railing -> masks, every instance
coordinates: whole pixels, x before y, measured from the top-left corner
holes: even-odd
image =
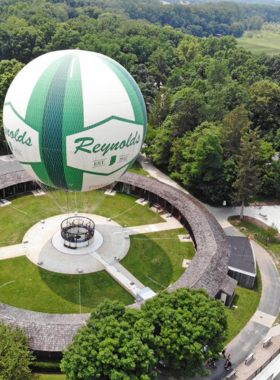
[[[245,380],[251,380],[255,378],[260,372],[262,372],[265,367],[267,367],[268,364],[275,359],[276,356],[280,354],[280,347],[264,364],[249,377]]]

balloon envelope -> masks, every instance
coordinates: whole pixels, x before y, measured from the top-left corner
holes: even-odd
[[[31,62],[21,70],[12,83],[6,95],[3,118],[5,136],[14,155],[30,175],[35,179],[51,187],[75,191],[87,191],[106,186],[115,181],[129,169],[137,157],[145,138],[147,121],[145,104],[141,93],[136,83],[129,73],[114,60],[97,53],[75,50],[64,50],[45,54]]]

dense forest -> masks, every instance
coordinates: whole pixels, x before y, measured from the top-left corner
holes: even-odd
[[[189,7],[181,6],[170,6],[174,13],[166,12],[172,21],[178,14],[177,24],[183,26],[179,31],[171,27],[168,20],[162,21],[166,6],[154,1],[117,0],[113,1],[94,0],[90,1],[76,0],[61,1],[31,0],[5,0],[1,2],[0,37],[0,100],[2,106],[6,92],[14,76],[29,61],[42,54],[54,50],[76,48],[99,52],[109,56],[121,63],[133,76],[141,88],[149,114],[149,123],[146,152],[159,167],[201,199],[214,204],[221,204],[223,200],[241,202],[247,202],[250,195],[278,196],[280,191],[280,164],[276,155],[280,148],[280,57],[254,56],[249,52],[237,47],[236,39],[232,36],[202,38],[187,33],[189,18],[196,27],[203,19],[203,28],[210,33],[210,25],[223,22],[227,26],[245,22],[249,28],[258,28],[263,20],[280,18],[280,8],[260,7],[244,7],[234,4],[213,5]]]
[[[160,0],[163,4],[167,3],[176,4],[196,4],[215,3],[222,3],[226,1],[224,0]],[[233,2],[243,4],[255,4],[279,6],[280,4],[280,0],[231,0],[231,2]]]

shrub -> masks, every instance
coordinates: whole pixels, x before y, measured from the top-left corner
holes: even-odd
[[[279,231],[278,230],[276,226],[275,225],[271,225],[273,226],[268,227],[266,231],[266,235],[270,240],[271,241],[275,241],[276,239],[276,237]]]

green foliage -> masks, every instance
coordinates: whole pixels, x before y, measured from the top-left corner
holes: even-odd
[[[266,235],[270,240],[272,242],[276,241],[276,236],[277,236],[279,232],[276,226],[274,225],[271,226],[266,229]]]
[[[5,138],[4,140],[3,125],[3,115],[2,108],[3,106],[6,93],[12,81],[18,72],[22,69],[24,65],[16,60],[17,59],[12,59],[11,61],[5,60],[1,61],[0,64],[0,144],[4,144]]]
[[[178,179],[197,196],[205,200],[206,199],[215,204],[220,204],[222,201],[226,192],[223,169],[223,151],[220,139],[220,128],[214,124],[208,123],[204,123],[195,129],[194,134],[186,133],[181,140],[177,139],[175,144],[172,149],[173,155],[170,166],[174,170],[172,176]],[[179,178],[179,173],[181,174]]]
[[[259,126],[263,134],[269,134],[271,138],[279,127],[280,123],[280,87],[279,85],[268,80],[257,82],[252,85],[249,92],[251,96],[251,100],[249,108],[253,115],[252,119],[255,126]]]
[[[163,292],[158,296],[146,302],[142,309],[147,318],[152,321],[155,330],[154,349],[157,357],[164,362],[167,367],[180,370],[181,374],[189,377],[194,376],[196,372],[203,373],[203,364],[207,356],[215,356],[222,349],[227,327],[227,322],[223,304],[219,301],[209,296],[205,290],[183,289],[183,288],[173,293]],[[209,346],[210,350],[206,353],[202,350],[205,345]]]
[[[156,375],[153,369],[156,362],[153,349],[149,348],[152,346],[154,328],[149,321],[145,320],[141,312],[127,309],[116,302],[104,301],[91,316],[86,327],[79,330],[72,343],[64,353],[64,357],[61,364],[62,371],[66,373],[68,380],[80,378],[87,380],[100,378],[116,380],[120,379],[145,380],[156,379]]]
[[[241,143],[241,139],[245,132],[248,132],[249,127],[250,123],[248,116],[248,111],[242,106],[236,108],[232,111],[224,118],[223,123],[223,133],[221,137],[222,143],[224,150],[224,156],[228,159],[233,156],[239,154],[240,150]]]
[[[255,131],[250,130],[242,136],[241,141],[240,153],[238,157],[238,175],[236,180],[233,185],[236,191],[234,195],[234,199],[236,203],[242,203],[240,218],[243,219],[243,208],[250,198],[252,196],[256,194],[260,186],[261,168],[261,154],[260,156],[261,148],[261,144],[260,133],[258,129],[254,130]]]
[[[97,308],[88,321],[86,326],[79,330],[72,343],[64,353],[61,368],[69,380],[80,378],[87,380],[91,380],[99,378],[105,379],[148,380],[157,378],[154,368],[155,364],[162,360],[168,368],[180,369],[182,375],[191,376],[198,372],[204,375],[203,364],[207,357],[217,355],[222,348],[227,326],[225,311],[222,303],[209,296],[205,290],[181,289],[170,294],[164,292],[150,300],[139,310],[126,309],[123,305],[116,302],[106,301]],[[211,348],[206,352],[202,350],[206,343]]]
[[[13,328],[12,326],[8,326],[1,322],[0,325],[0,376],[1,380],[31,380],[32,376],[29,366],[33,363],[34,358],[28,345],[28,340],[26,336],[23,331],[18,328]]]

